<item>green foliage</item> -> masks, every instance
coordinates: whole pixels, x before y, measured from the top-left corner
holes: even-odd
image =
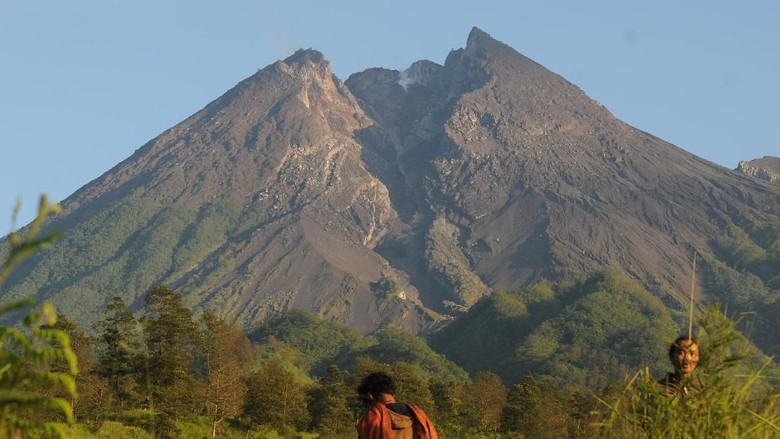
[[[67,428],[64,422],[72,423],[74,419],[71,405],[65,398],[50,396],[45,391],[49,389],[62,390],[67,396],[76,397],[74,374],[78,372],[76,356],[71,348],[70,337],[63,331],[53,327],[58,319],[53,304],[43,303],[40,312],[28,312],[23,319],[22,327],[0,325],[0,435],[11,437],[27,437],[35,435],[54,435],[66,438]],[[59,205],[49,205],[44,195],[40,201],[38,215],[28,228],[25,234],[13,233],[9,236],[9,251],[0,270],[0,286],[6,280],[15,266],[20,262],[42,248],[50,246],[57,235],[51,234],[39,238],[38,234],[45,219],[48,215],[59,211]],[[34,303],[34,299],[20,299],[0,304],[0,317],[6,317],[11,313],[23,311]],[[65,368],[57,372],[56,365],[61,362]]]
[[[430,415],[443,437],[496,438],[543,437],[591,437],[592,400],[587,390],[619,379],[626,373],[650,365],[650,371],[640,374],[623,393],[606,396],[600,434],[616,437],[671,435],[683,420],[700,411],[713,413],[684,426],[690,437],[726,431],[734,437],[771,437],[778,422],[774,363],[755,373],[756,365],[768,362],[754,351],[750,357],[742,355],[751,345],[732,336],[735,329],[714,318],[703,319],[701,391],[707,398],[670,399],[657,394],[652,376],[662,371],[668,341],[677,333],[671,316],[661,302],[629,277],[614,270],[604,270],[580,279],[556,283],[544,282],[514,292],[499,291],[477,303],[469,313],[426,341],[394,327],[384,328],[368,336],[302,311],[286,312],[269,319],[252,333],[256,368],[251,370],[248,341],[240,331],[207,311],[199,328],[180,294],[162,286],[147,291],[143,317],[146,346],[141,346],[138,323],[123,298],[135,299],[141,286],[188,271],[210,256],[235,230],[239,209],[228,202],[203,207],[193,221],[191,211],[161,208],[135,194],[128,199],[140,212],[140,232],[131,239],[157,240],[158,246],[149,253],[141,245],[112,243],[112,234],[122,235],[125,226],[91,223],[81,231],[95,234],[101,250],[90,257],[92,271],[81,279],[84,288],[65,291],[57,297],[92,308],[102,291],[123,292],[107,305],[105,318],[96,325],[99,347],[98,376],[87,373],[75,377],[82,398],[74,399],[69,357],[77,356],[84,372],[93,371],[90,340],[64,317],[53,327],[49,305],[30,317],[33,326],[3,333],[1,353],[28,356],[0,370],[0,382],[21,371],[29,376],[48,369],[46,380],[60,372],[59,390],[39,391],[51,382],[37,378],[15,388],[58,403],[45,413],[19,410],[13,416],[26,415],[30,425],[2,423],[4,430],[26,428],[90,438],[89,424],[97,437],[304,437],[337,438],[353,436],[358,407],[353,388],[365,374],[382,369],[396,378],[399,400],[417,403]],[[751,245],[721,243],[721,248],[739,249],[739,264],[723,264],[712,258],[706,265],[708,287],[720,287],[734,308],[761,304],[753,328],[758,333],[772,333],[779,305],[767,283],[766,271],[752,269],[780,244],[768,231],[762,241],[750,237]],[[68,270],[47,272],[34,265],[22,286],[46,285],[45,279],[67,280]],[[81,414],[89,401],[102,401],[91,412],[91,422],[68,430],[55,420],[73,419],[71,405]],[[31,344],[51,350],[38,365],[18,345],[20,336],[36,342]],[[403,286],[388,277],[378,285],[391,307]],[[457,259],[441,237],[437,248],[442,268]],[[116,220],[130,211],[119,202],[110,211]],[[53,249],[59,258],[79,256],[69,250]],[[116,280],[129,273],[134,276],[130,287]],[[451,359],[469,367],[473,379]],[[21,309],[25,302],[9,306],[8,311]],[[506,389],[504,382],[517,384]]]
[[[141,400],[138,380],[141,376],[140,372],[143,361],[141,354],[140,328],[137,319],[127,307],[121,297],[115,296],[106,307],[105,318],[97,322],[95,326],[98,331],[98,340],[100,348],[99,363],[98,369],[101,376],[107,380],[109,393],[107,399],[106,406],[123,410],[126,404]]]
[[[432,377],[429,383],[430,392],[435,405],[432,410],[426,412],[434,422],[439,433],[440,437],[465,437],[465,427],[466,421],[465,410],[465,404],[468,380],[460,381],[451,380],[446,377]]]
[[[714,241],[716,252],[725,264],[739,272],[752,273],[772,288],[780,289],[780,274],[777,269],[780,265],[780,227],[776,224],[759,222],[757,223],[749,223],[743,228],[730,226],[724,235],[717,237]]]
[[[467,390],[465,401],[466,405],[466,412],[470,414],[469,426],[473,430],[479,432],[487,432],[494,433],[499,431],[501,422],[502,413],[507,402],[507,390],[500,378],[497,374],[487,371],[478,371],[475,375]]]
[[[705,290],[716,297],[731,313],[746,315],[741,321],[739,328],[767,353],[774,355],[780,354],[780,336],[775,330],[777,313],[780,308],[780,220],[774,223],[749,222],[742,228],[731,226],[724,235],[716,238],[714,242],[717,257],[706,257],[702,269],[702,277]]]
[[[399,397],[406,401],[413,402],[427,412],[433,410],[435,405],[431,391],[428,383],[429,377],[423,372],[419,366],[401,361],[397,361],[392,364],[391,373],[394,379]]]
[[[501,358],[514,350],[518,339],[528,332],[532,323],[525,324],[533,316],[528,313],[526,304],[519,295],[497,290],[493,295],[480,301],[465,314],[441,330],[429,336],[429,343],[438,352],[442,353],[468,371],[489,370],[494,367],[499,368],[506,358]]]
[[[69,233],[48,252],[46,258],[28,261],[10,280],[7,286],[12,297],[34,296],[55,300],[59,308],[77,321],[90,324],[97,320],[93,310],[103,305],[105,298],[118,295],[129,303],[133,303],[155,285],[164,284],[197,267],[197,280],[201,281],[215,271],[219,274],[233,267],[207,263],[215,251],[233,235],[240,218],[240,204],[225,199],[202,206],[198,211],[190,206],[164,206],[138,189],[126,194],[83,221],[67,225]]]
[[[715,295],[723,304],[734,312],[754,311],[757,305],[769,296],[769,291],[760,278],[752,273],[738,271],[715,259],[703,257],[702,272],[704,273],[705,287]]]
[[[658,337],[675,333],[671,317],[661,303],[638,285],[627,282],[627,278],[607,276],[601,281],[596,283],[588,294],[565,308],[556,316],[541,324],[530,333],[527,339],[529,343],[520,345],[516,354],[518,364],[525,370],[534,370],[543,375],[562,378],[559,381],[584,385],[603,385],[612,378],[621,376],[644,364],[653,365],[655,370],[659,367],[658,352],[663,350],[664,342]],[[556,343],[554,349],[540,352],[537,345],[540,340]]]
[[[708,437],[731,438],[767,438],[780,436],[780,408],[777,403],[776,382],[778,375],[772,361],[765,358],[763,365],[755,366],[755,361],[750,361],[751,355],[746,349],[749,345],[735,328],[736,324],[714,308],[710,308],[700,321],[702,332],[699,337],[702,359],[692,379],[687,395],[682,393],[675,397],[670,397],[665,394],[647,370],[640,371],[628,383],[623,391],[616,395],[602,399],[603,409],[603,420],[600,424],[603,437],[673,437],[696,438]]]
[[[127,426],[117,422],[111,421],[105,421],[101,425],[95,433],[94,437],[97,439],[153,439],[152,435],[139,427]]]
[[[24,319],[24,329],[0,325],[0,399],[0,432],[13,436],[15,431],[22,433],[40,431],[56,433],[63,437],[64,426],[61,421],[49,421],[52,415],[58,415],[60,419],[72,423],[74,419],[71,405],[66,398],[47,396],[44,389],[56,388],[61,389],[69,396],[76,397],[76,385],[73,377],[77,372],[77,360],[70,347],[70,340],[62,330],[50,328],[56,321],[56,313],[52,304],[44,303],[40,313],[30,311]],[[26,309],[33,302],[29,300],[5,304],[0,312],[0,317],[11,311]],[[52,364],[58,361],[65,361],[69,370],[62,372],[52,371]]]
[[[13,232],[8,236],[8,242],[9,248],[6,256],[0,269],[0,285],[4,284],[14,269],[18,264],[32,255],[38,250],[51,247],[53,242],[58,239],[59,235],[57,232],[52,232],[40,237],[41,230],[45,220],[49,215],[58,213],[62,210],[58,204],[49,204],[48,200],[46,196],[41,196],[37,216],[27,228],[25,233]],[[15,218],[21,206],[19,203],[14,210],[13,218]]]
[[[667,339],[677,332],[672,317],[660,301],[637,282],[615,270],[606,269],[578,281],[555,284],[544,282],[513,292],[497,292],[477,304],[464,316],[431,337],[431,346],[470,371],[491,370],[499,374],[506,383],[517,383],[528,372],[552,379],[561,384],[600,386],[646,364],[659,371],[664,363],[656,354],[663,351]]]
[[[212,204],[208,204],[202,207],[197,215],[197,219],[186,227],[182,234],[173,254],[172,276],[187,271],[206,258],[208,254],[216,250],[227,241],[230,233],[240,215],[240,207],[237,203],[227,200],[222,200]]]
[[[132,240],[128,242],[124,253],[129,264],[125,270],[125,279],[130,279],[130,285],[139,290],[151,288],[155,284],[163,283],[167,281],[166,275],[173,269],[174,252],[184,233],[195,216],[192,210],[180,207],[165,207],[155,214],[150,221],[136,232]]]
[[[354,435],[357,420],[349,402],[354,399],[354,390],[350,389],[346,382],[344,373],[335,366],[331,366],[319,381],[317,386],[310,391],[310,402],[309,409],[312,419],[311,425],[314,431],[318,433],[321,439],[340,439]]]
[[[322,375],[329,366],[334,364],[345,369],[354,369],[358,357],[370,357],[376,361],[385,363],[404,362],[418,366],[427,373],[440,376],[447,376],[453,379],[464,379],[467,375],[462,369],[442,355],[431,349],[423,338],[412,335],[400,329],[391,327],[382,329],[370,336],[365,336],[340,324],[326,321],[302,310],[291,310],[269,319],[252,332],[250,338],[256,342],[272,340],[297,351],[303,360],[298,366],[315,375]]]
[[[501,419],[501,429],[505,432],[521,433],[524,437],[541,438],[554,438],[569,437],[567,421],[568,415],[566,408],[561,402],[561,398],[557,395],[558,390],[549,385],[541,384],[535,380],[531,374],[527,374],[524,378],[509,391]]]
[[[211,312],[207,311],[203,314],[202,318],[204,329],[204,347],[203,352],[205,357],[206,383],[204,394],[206,413],[212,418],[212,437],[216,437],[218,428],[227,418],[236,417],[241,413],[247,391],[245,377],[250,361],[250,342],[241,330],[235,326],[231,326]]]
[[[59,330],[66,334],[70,340],[71,349],[76,357],[78,366],[78,372],[75,377],[75,384],[78,391],[78,396],[74,397],[66,392],[60,391],[50,391],[54,396],[69,398],[75,418],[81,420],[97,414],[103,402],[103,391],[106,386],[105,380],[98,374],[93,341],[82,328],[63,314],[59,314],[52,328]],[[59,372],[68,372],[69,366],[66,361],[60,361],[52,364],[52,371]]]
[[[388,363],[403,362],[418,366],[421,370],[434,376],[445,376],[457,380],[465,379],[467,375],[462,369],[442,355],[434,351],[423,338],[412,335],[398,328],[388,327],[375,332],[376,344],[356,352],[357,355],[370,357],[376,361]]]
[[[91,283],[97,290],[112,289],[116,291],[124,290],[125,285],[120,279],[111,277],[119,275],[124,264],[111,264],[117,257],[123,243],[131,237],[134,231],[150,217],[152,212],[159,207],[142,198],[139,193],[133,193],[107,207],[98,214],[70,228],[68,234],[49,250],[45,261],[37,260],[32,264],[27,264],[24,271],[9,285],[15,295],[50,297],[60,292],[59,286],[77,283]],[[90,312],[94,309],[80,309],[79,297],[74,297],[72,303],[65,303],[58,301],[68,314],[80,321],[84,312]],[[107,270],[111,272],[109,276],[101,275]]]
[[[395,278],[384,276],[378,281],[373,289],[375,295],[381,299],[384,299],[396,297],[400,294],[403,289],[399,282]]]
[[[251,340],[262,343],[272,338],[300,351],[301,357],[305,359],[304,369],[309,370],[316,374],[322,374],[331,363],[338,357],[342,357],[350,351],[360,350],[373,342],[356,331],[339,324],[326,321],[302,310],[291,310],[270,318],[257,327],[249,336]]]
[[[163,286],[159,286],[149,291],[146,296],[145,321],[144,329],[148,356],[147,380],[149,388],[152,407],[158,407],[167,413],[178,414],[191,413],[200,408],[200,393],[202,387],[194,375],[195,358],[201,346],[201,334],[192,317],[192,311],[183,305],[181,294]]]
[[[268,425],[278,430],[306,428],[311,420],[307,409],[308,401],[306,390],[296,379],[294,375],[278,362],[272,362],[250,373],[247,382],[247,395],[243,412],[257,425]]]

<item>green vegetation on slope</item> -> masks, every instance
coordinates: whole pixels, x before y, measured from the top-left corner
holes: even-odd
[[[292,310],[270,318],[251,333],[250,339],[260,343],[272,340],[300,352],[305,363],[300,366],[314,375],[322,375],[332,364],[344,369],[353,369],[359,357],[368,357],[380,362],[389,363],[401,361],[418,366],[427,373],[459,379],[466,376],[465,372],[459,367],[431,349],[423,339],[396,328],[386,328],[366,336],[337,323],[325,321],[305,311]]]
[[[170,282],[204,262],[210,255],[227,241],[240,220],[240,205],[226,199],[196,209],[182,205],[164,207],[138,190],[124,197],[85,221],[74,225],[63,238],[48,252],[45,260],[39,258],[11,279],[8,286],[16,298],[36,295],[40,298],[56,298],[59,307],[75,321],[92,323],[95,318],[94,310],[105,306],[111,297],[119,296],[129,303],[137,305],[144,292],[153,286]],[[230,265],[210,265],[212,271],[220,271],[223,275]]]
[[[516,383],[529,371],[561,383],[592,386],[604,384],[648,364],[655,373],[662,370],[665,360],[657,355],[676,334],[673,318],[660,301],[627,275],[608,269],[579,281],[554,284],[544,282],[512,292],[498,292],[480,302],[465,316],[431,337],[432,347],[469,371],[496,370],[506,382]]]
[[[714,243],[717,257],[705,257],[702,266],[704,286],[726,309],[730,315],[742,315],[740,328],[752,341],[769,355],[780,355],[780,334],[776,330],[776,321],[780,308],[780,219],[774,223],[759,222],[747,224],[744,228],[730,227],[725,235],[715,238]]]

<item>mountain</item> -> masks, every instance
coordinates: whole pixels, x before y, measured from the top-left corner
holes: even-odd
[[[374,68],[354,74],[343,82],[333,75],[329,62],[317,50],[303,50],[258,71],[206,107],[138,149],[134,154],[63,201],[63,214],[48,225],[64,232],[56,246],[23,264],[2,289],[4,298],[33,294],[54,301],[66,314],[86,323],[115,295],[140,308],[145,291],[163,283],[183,293],[193,309],[212,308],[251,329],[280,310],[303,309],[366,333],[387,326],[400,326],[413,333],[432,331],[464,313],[493,291],[518,289],[543,279],[559,279],[612,266],[632,275],[671,308],[686,303],[694,251],[731,270],[730,247],[714,238],[740,232],[761,249],[771,249],[769,225],[780,215],[779,186],[718,166],[620,121],[576,86],[474,27],[464,48],[451,51],[443,66],[423,59],[404,71]],[[701,301],[726,294],[716,284],[698,276]]]
[[[260,321],[267,313],[290,307],[313,309],[364,330],[372,329],[389,319],[416,330],[418,304],[413,287],[405,290],[403,300],[390,297],[377,300],[373,285],[384,277],[403,278],[371,249],[392,224],[396,214],[390,204],[387,189],[367,171],[352,133],[372,123],[318,51],[303,50],[256,73],[188,119],[157,137],[118,165],[62,202],[65,214],[56,224],[66,236],[53,251],[19,272],[10,291],[44,288],[41,295],[57,302],[66,313],[81,315],[100,308],[108,296],[119,295],[138,306],[146,289],[161,282],[186,293],[190,306],[210,307],[248,323]]]

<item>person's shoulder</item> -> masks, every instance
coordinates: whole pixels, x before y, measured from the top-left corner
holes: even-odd
[[[388,410],[388,409],[384,404],[378,403],[376,403],[369,406],[365,413],[367,417],[368,416],[381,416],[383,412]]]
[[[416,425],[422,429],[423,435],[422,437],[426,437],[430,439],[438,439],[438,434],[435,427],[431,421],[422,409],[414,404],[409,403],[407,404],[414,414],[414,416],[416,419]]]
[[[423,418],[427,418],[427,416],[423,410],[418,406],[412,403],[406,403],[406,404],[409,408],[415,415],[418,419]]]

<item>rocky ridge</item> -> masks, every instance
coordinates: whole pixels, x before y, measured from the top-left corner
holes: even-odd
[[[780,158],[776,157],[765,156],[765,157],[748,161],[740,161],[736,170],[750,176],[774,183],[776,182],[780,182]]]

